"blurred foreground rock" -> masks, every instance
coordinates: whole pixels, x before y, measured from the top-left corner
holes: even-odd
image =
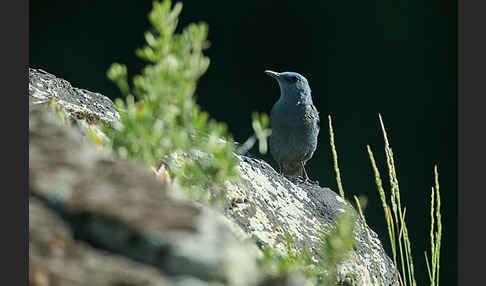
[[[81,284],[72,281],[73,285],[169,285],[190,277],[194,281],[240,285],[255,285],[257,280],[256,252],[250,250],[248,245],[239,241],[232,232],[229,222],[224,216],[204,207],[174,200],[168,196],[169,187],[156,180],[148,168],[135,163],[112,158],[81,139],[81,134],[58,123],[54,113],[48,111],[42,106],[31,106],[29,120],[29,154],[30,218],[29,231],[31,282],[35,285],[71,285],[69,280],[81,281]],[[46,284],[42,281],[57,281],[61,284]]]
[[[71,103],[75,105],[78,97],[83,97],[84,110],[103,121],[117,120],[118,116],[110,100],[97,93],[96,106],[64,81],[46,73],[31,69],[29,88],[29,259],[29,285],[43,286],[48,285],[302,285],[303,281],[300,277],[264,278],[256,264],[260,254],[253,241],[260,247],[268,245],[285,252],[283,241],[284,235],[290,235],[296,242],[297,249],[304,247],[316,251],[319,229],[333,228],[346,203],[330,189],[297,181],[290,181],[280,176],[264,161],[239,155],[242,181],[236,184],[228,184],[228,204],[222,213],[194,203],[173,198],[170,187],[157,180],[147,167],[138,163],[114,158],[93,146],[77,129],[62,125],[54,113],[38,103],[39,96],[32,96],[43,90],[45,98],[63,98],[69,93]],[[369,228],[372,238],[370,249],[363,226],[358,220],[356,224],[356,249],[338,268],[338,280],[344,282],[351,275],[359,285],[381,285],[396,285],[394,268],[375,233]],[[73,119],[93,123],[92,115]],[[375,271],[373,260],[380,271]]]

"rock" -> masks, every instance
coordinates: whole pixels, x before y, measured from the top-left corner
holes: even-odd
[[[30,69],[29,98],[29,173],[30,255],[30,280],[32,285],[51,285],[58,280],[60,284],[117,285],[305,285],[305,278],[301,276],[275,277],[264,277],[255,263],[260,254],[256,246],[270,246],[285,254],[284,237],[289,234],[295,242],[295,250],[308,249],[315,255],[318,251],[319,230],[330,230],[335,226],[337,218],[344,212],[346,202],[329,188],[296,180],[290,181],[276,173],[272,167],[262,160],[239,155],[239,170],[243,178],[239,183],[227,183],[228,205],[223,212],[191,202],[177,199],[166,180],[157,180],[148,167],[135,162],[113,158],[110,154],[101,152],[86,140],[78,128],[61,125],[56,115],[37,103],[54,99],[71,119],[81,111],[90,115],[85,121],[89,124],[99,120],[110,123],[120,118],[111,101],[100,94],[88,92],[91,97],[84,97],[85,92],[72,87],[68,82],[40,70]],[[395,267],[386,254],[376,233],[357,219],[355,227],[356,249],[337,267],[339,285],[349,285],[349,277],[353,277],[358,285],[381,285],[397,285]],[[368,242],[365,226],[371,235],[371,248]]]
[[[106,123],[111,123],[120,120],[119,114],[111,100],[99,93],[92,92],[87,90],[74,87],[67,81],[57,77],[41,69],[37,69],[29,68],[29,96],[35,99],[32,103],[42,103],[54,100],[66,113],[70,118],[81,119],[85,119],[89,123],[95,123],[101,120]]]
[[[268,277],[261,283],[261,286],[311,286],[314,284],[309,283],[309,282],[305,277],[303,274],[293,274],[288,276]]]
[[[43,202],[37,198],[30,196],[29,202],[29,285],[37,286],[60,285],[131,285],[135,286],[150,285],[172,285],[160,272],[153,268],[120,256],[97,250],[84,243],[73,240],[71,231],[69,226],[53,212],[47,208]]]
[[[291,181],[278,174],[272,167],[262,160],[240,156],[239,170],[243,178],[239,183],[233,184],[228,183],[228,200],[241,202],[227,208],[225,214],[238,224],[244,231],[256,239],[257,243],[263,246],[268,245],[285,253],[284,236],[289,235],[296,243],[297,250],[304,248],[309,249],[316,253],[320,230],[334,227],[337,219],[344,211],[346,202],[337,194],[328,188],[323,188],[316,184],[306,183],[297,179]],[[378,285],[377,276],[381,279],[382,285],[398,285],[395,279],[396,272],[392,261],[386,254],[376,233],[367,226],[371,239],[371,248],[370,250],[366,233],[360,220],[357,220],[355,228],[356,250],[338,268],[338,281],[345,281],[347,276],[352,275],[357,281],[357,285]],[[377,264],[379,270],[376,274],[373,262]]]
[[[102,259],[92,269],[84,265],[86,259],[94,259],[104,253],[123,258],[128,269],[137,269],[129,265],[140,265],[141,277],[136,276],[139,270],[133,272],[134,281],[155,281],[163,284],[165,280],[176,285],[185,277],[200,281],[200,285],[211,285],[219,283],[226,285],[256,285],[259,279],[255,253],[234,235],[227,219],[221,214],[191,202],[176,201],[168,193],[170,187],[158,181],[147,167],[137,163],[113,158],[108,154],[99,151],[92,145],[81,140],[82,135],[75,129],[60,125],[55,115],[42,106],[30,106],[29,119],[29,180],[31,215],[37,217],[29,224],[31,233],[53,232],[47,235],[57,236],[57,228],[47,229],[43,221],[55,216],[71,229],[71,233],[59,226],[60,240],[67,244],[74,240],[85,243],[87,251],[82,255],[70,257],[61,257],[57,260],[60,265],[65,258],[69,263],[64,267],[80,267],[78,275],[99,276],[82,272],[84,268],[99,273],[101,280],[107,272],[119,277],[113,280],[101,281],[93,285],[115,285],[113,281],[123,280],[123,275],[118,272],[118,260],[113,265]],[[36,259],[35,249],[44,250],[43,244],[32,235],[30,260],[35,273],[51,273],[57,269],[42,272],[44,259]],[[33,214],[37,207],[33,207],[34,201],[44,211]],[[165,279],[157,280],[157,272],[162,273]],[[51,274],[34,274],[43,277]]]

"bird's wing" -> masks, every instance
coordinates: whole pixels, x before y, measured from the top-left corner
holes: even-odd
[[[310,105],[312,106],[313,113],[317,120],[317,125],[319,131],[320,129],[320,120],[319,113],[317,109],[314,105]]]

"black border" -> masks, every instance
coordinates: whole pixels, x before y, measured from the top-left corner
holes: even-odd
[[[484,236],[482,232],[485,224],[483,219],[486,201],[484,178],[486,173],[484,166],[486,159],[485,153],[486,143],[485,137],[486,127],[486,87],[486,46],[485,31],[486,23],[485,19],[486,1],[464,1],[458,0],[458,94],[459,98],[458,107],[458,123],[459,128],[458,133],[459,146],[458,155],[459,185],[458,200],[459,204],[458,213],[458,275],[459,285],[479,285],[484,284],[484,258],[486,253],[484,246]],[[445,264],[448,258],[444,258]]]
[[[2,202],[0,223],[2,232],[2,259],[4,263],[2,274],[2,284],[11,285],[28,285],[28,179],[28,61],[29,1],[2,1],[0,5],[1,17],[0,23],[2,39],[1,49],[2,57],[1,65],[2,75],[1,85],[2,109],[1,115],[2,129],[2,150],[4,154],[2,161],[4,166],[2,174]]]

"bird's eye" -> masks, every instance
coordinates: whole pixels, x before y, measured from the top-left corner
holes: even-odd
[[[298,77],[296,76],[291,76],[287,78],[288,81],[294,83],[298,81]]]

